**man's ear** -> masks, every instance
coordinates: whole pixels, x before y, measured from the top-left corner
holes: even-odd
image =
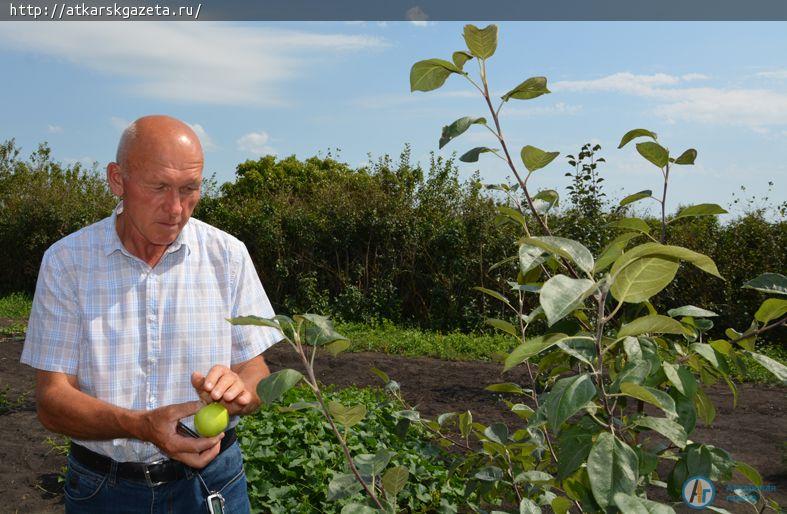
[[[124,194],[123,174],[120,166],[117,162],[112,162],[107,165],[107,180],[111,191],[117,196],[122,198]]]

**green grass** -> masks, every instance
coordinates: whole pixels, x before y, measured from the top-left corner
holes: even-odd
[[[23,293],[12,293],[2,297],[0,297],[0,317],[5,318],[28,318],[32,307],[32,299],[27,295]]]
[[[422,331],[418,329],[399,327],[389,322],[375,325],[352,323],[336,323],[337,331],[352,341],[351,351],[372,351],[411,357],[425,356],[448,360],[476,360],[487,361],[494,360],[494,354],[502,352],[507,353],[515,347],[517,343],[511,336],[466,334],[458,332],[443,333]]]

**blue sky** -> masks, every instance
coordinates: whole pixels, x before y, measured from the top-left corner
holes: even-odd
[[[477,125],[438,152],[440,128],[463,115],[489,116],[481,99],[467,82],[454,75],[440,91],[409,92],[409,67],[418,60],[435,57],[450,59],[451,52],[464,48],[461,22],[174,23],[112,22],[4,23],[0,24],[0,66],[3,71],[0,140],[14,137],[27,155],[40,141],[48,141],[58,161],[98,163],[101,169],[113,158],[118,136],[127,122],[149,113],[168,113],[193,125],[204,141],[207,174],[215,172],[219,181],[233,180],[236,163],[268,153],[302,158],[340,148],[340,159],[359,167],[368,155],[397,154],[410,142],[414,159],[427,163],[430,150],[446,156],[477,146],[495,146],[490,134]],[[600,143],[607,164],[601,169],[613,197],[660,185],[659,171],[636,154],[633,144],[617,151],[618,140],[629,129],[641,127],[658,132],[659,142],[677,154],[692,146],[699,152],[696,166],[676,168],[669,205],[709,202],[727,205],[742,184],[750,194],[764,195],[773,180],[772,201],[787,201],[787,23],[603,22],[500,22],[499,48],[488,64],[492,92],[498,96],[530,76],[546,75],[552,94],[528,101],[510,100],[502,112],[503,131],[515,151],[525,145],[574,154],[584,142]],[[509,173],[494,156],[483,156],[478,164],[460,164],[463,177],[479,169],[485,182],[502,182]],[[533,177],[535,188],[565,186],[566,163],[562,156]]]

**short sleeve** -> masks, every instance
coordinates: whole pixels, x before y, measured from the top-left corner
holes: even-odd
[[[251,315],[268,318],[274,317],[275,313],[261,283],[246,246],[240,242],[239,261],[235,265],[232,317],[237,317]],[[257,356],[284,338],[280,331],[274,328],[244,325],[232,325],[232,348],[231,361],[233,365],[246,361]]]
[[[81,323],[75,286],[72,275],[67,272],[57,254],[50,248],[45,254],[40,268],[23,350],[20,362],[41,370],[66,373],[73,375],[77,374],[79,359],[79,346],[81,334]]]

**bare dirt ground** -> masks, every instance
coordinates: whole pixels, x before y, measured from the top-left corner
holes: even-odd
[[[348,385],[380,385],[380,380],[369,371],[372,366],[383,370],[400,383],[404,396],[426,416],[457,410],[471,409],[476,420],[486,423],[494,421],[515,422],[516,418],[508,414],[499,396],[484,390],[487,385],[503,381],[511,381],[526,385],[528,381],[523,370],[513,370],[502,377],[500,364],[443,361],[429,358],[407,358],[374,353],[353,353],[336,357],[320,356],[317,365],[317,375],[325,384]],[[34,371],[18,362],[22,347],[20,338],[0,338],[0,391],[5,391],[12,407],[10,411],[0,415],[4,437],[0,438],[0,496],[3,500],[3,512],[62,512],[62,494],[57,478],[65,459],[46,439],[56,437],[44,429],[36,419],[34,399]],[[715,386],[709,389],[717,409],[717,418],[712,427],[700,426],[692,436],[695,441],[706,442],[725,449],[736,459],[744,461],[759,470],[765,482],[777,486],[773,497],[783,505],[787,505],[787,469],[784,444],[787,425],[787,388],[743,383],[737,408],[732,409],[732,396],[726,386]],[[278,345],[265,353],[272,371],[286,367],[300,368],[299,364],[289,347]],[[753,511],[723,500],[727,493],[720,487],[714,504],[734,512]],[[736,475],[736,483],[747,483],[743,477]]]

